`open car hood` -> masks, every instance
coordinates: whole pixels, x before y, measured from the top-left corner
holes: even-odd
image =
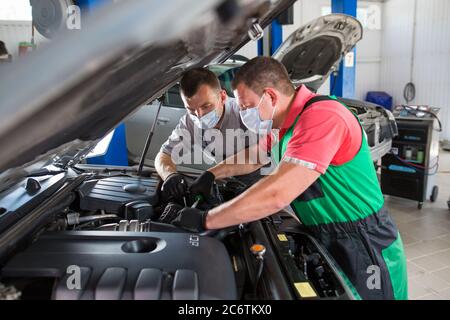
[[[363,29],[361,23],[355,18],[347,15],[339,14],[331,14],[314,20],[292,33],[288,38],[272,56],[283,63],[287,69],[292,81],[297,85],[304,84],[317,91],[333,71],[337,70],[340,62],[345,55],[352,50],[358,41],[362,39]]]
[[[177,81],[186,70],[211,63],[219,63],[225,60],[251,39],[248,33],[255,21],[263,28],[293,4],[296,0],[239,0],[221,1],[173,0],[166,2],[147,0],[127,0],[103,6],[82,22],[81,30],[67,31],[60,34],[49,44],[30,55],[0,69],[0,184],[3,188],[15,177],[22,176],[24,169],[35,163],[58,162],[62,165],[75,163],[87,155],[97,142],[137,108],[155,99]]]

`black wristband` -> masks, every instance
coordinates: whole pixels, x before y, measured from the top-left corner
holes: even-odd
[[[216,178],[214,174],[213,173],[209,171],[205,171],[204,175],[205,174],[208,174],[209,176],[212,180],[213,181],[215,181],[215,177]]]

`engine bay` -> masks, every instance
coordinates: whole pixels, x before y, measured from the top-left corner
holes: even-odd
[[[105,172],[100,170],[85,172],[76,177],[77,183],[66,195],[70,195],[67,201],[60,201],[44,223],[30,233],[2,260],[0,280],[3,290],[10,293],[9,298],[32,299],[130,300],[179,299],[187,300],[206,299],[347,299],[352,298],[334,262],[315,240],[305,233],[300,224],[287,212],[281,212],[263,220],[221,230],[210,230],[202,234],[187,233],[169,223],[184,206],[196,206],[202,209],[211,208],[242,193],[247,187],[236,179],[216,182],[211,197],[202,201],[190,195],[182,199],[165,199],[160,192],[161,182],[155,173],[139,177],[128,172]],[[195,175],[186,175],[187,180],[193,181]],[[27,192],[25,183],[21,190]]]

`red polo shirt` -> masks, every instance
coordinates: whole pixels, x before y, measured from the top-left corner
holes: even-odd
[[[315,103],[306,109],[302,114],[294,129],[292,137],[289,142],[282,161],[292,162],[298,164],[303,165],[322,174],[325,173],[329,165],[340,165],[352,160],[359,150],[362,142],[362,131],[357,119],[349,110],[337,101],[321,101]],[[317,95],[304,86],[301,86],[297,92],[292,103],[289,113],[282,126],[279,133],[281,139],[294,122],[297,117],[302,111],[306,102]],[[267,144],[271,145],[270,138]]]

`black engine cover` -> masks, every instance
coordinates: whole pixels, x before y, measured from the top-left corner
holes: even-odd
[[[205,299],[236,299],[237,295],[234,274],[228,253],[221,242],[213,238],[184,233],[144,233],[93,231],[48,233],[43,235],[26,250],[13,257],[2,270],[2,278],[28,279],[53,278],[57,281],[52,294],[52,299],[76,299],[86,300],[96,299],[135,300],[166,299],[186,300]],[[79,269],[81,289],[68,289],[68,280],[75,269]]]
[[[80,209],[89,211],[104,210],[109,213],[120,214],[124,205],[135,200],[143,200],[147,201],[152,205],[156,205],[158,202],[157,187],[159,179],[153,178],[121,177],[110,177],[108,178],[88,181],[82,184],[79,189],[80,199]],[[139,186],[142,192],[136,192],[132,186]]]

